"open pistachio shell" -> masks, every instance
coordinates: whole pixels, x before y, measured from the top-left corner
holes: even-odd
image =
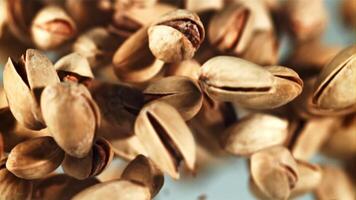
[[[184,161],[187,168],[191,170],[194,170],[196,155],[196,151],[195,142],[192,134],[185,122],[176,109],[169,105],[160,101],[156,101],[147,105],[142,109],[135,122],[135,133],[146,149],[148,155],[152,160],[162,171],[166,172],[172,177],[177,179],[179,178],[178,167],[180,161]]]
[[[54,66],[57,71],[61,77],[60,76],[61,79],[65,78],[66,74],[68,76],[72,75],[74,76],[78,76],[78,79],[89,79],[94,78],[94,76],[90,67],[88,60],[84,57],[78,53],[72,53],[63,57],[56,62]]]
[[[19,144],[12,149],[8,157],[6,164],[6,168],[18,177],[26,179],[33,179],[42,178],[46,176],[56,169],[61,163],[64,157],[64,153],[62,149],[58,146],[52,138],[47,136],[48,137],[40,137],[28,140]]]

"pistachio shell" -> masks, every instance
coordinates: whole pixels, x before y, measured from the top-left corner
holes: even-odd
[[[63,57],[56,62],[54,66],[56,70],[60,73],[62,72],[65,74],[74,74],[84,78],[94,78],[94,76],[92,72],[88,61],[86,58],[75,52],[74,52]]]
[[[141,154],[147,156],[147,153],[145,148],[136,135],[131,135],[133,136],[125,137],[126,138],[111,139],[110,141],[112,145],[114,153],[119,157],[129,161],[133,160],[137,155]]]
[[[311,164],[306,162],[300,161],[297,160],[297,164],[299,173],[299,179],[295,187],[292,191],[291,196],[297,196],[305,194],[312,191],[316,189],[319,184],[321,183],[322,177],[322,169],[317,165]]]
[[[222,9],[224,5],[224,1],[222,0],[186,0],[184,1],[185,5],[185,9],[190,10],[194,12],[198,12],[199,13],[214,10],[218,10]]]
[[[18,177],[26,179],[33,179],[42,178],[46,176],[57,168],[61,163],[64,157],[64,153],[51,137],[40,137],[28,140],[17,145],[12,149],[8,157],[6,164],[6,168]]]
[[[172,63],[168,68],[166,71],[166,76],[184,76],[189,77],[194,80],[197,81],[199,77],[199,73],[201,65],[195,60],[193,59],[188,59],[190,60],[185,60],[181,62],[177,63]]]

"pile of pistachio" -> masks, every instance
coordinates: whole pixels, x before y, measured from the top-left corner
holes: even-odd
[[[27,199],[76,200],[101,199],[132,200],[149,200],[156,196],[164,184],[164,174],[176,179],[201,173],[203,169],[219,162],[225,157],[235,155],[236,159],[247,158],[251,180],[244,187],[236,190],[250,190],[257,198],[279,200],[292,198],[312,192],[318,200],[355,200],[356,166],[356,44],[342,47],[324,44],[321,39],[328,23],[328,16],[324,0],[179,0],[174,1],[142,0],[0,0],[0,59],[3,64],[3,81],[0,92],[0,199],[19,200]],[[345,26],[356,27],[356,0],[340,0]],[[279,58],[281,35],[289,36],[293,47],[287,59]],[[320,152],[338,160],[338,165],[311,163],[310,159]],[[128,161],[125,168],[111,162],[117,159]]]

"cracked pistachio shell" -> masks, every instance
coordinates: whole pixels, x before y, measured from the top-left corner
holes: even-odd
[[[50,5],[43,8],[39,11],[33,20],[31,27],[31,31],[32,39],[36,46],[42,49],[46,50],[56,48],[63,44],[70,39],[76,34],[76,26],[74,22],[68,15],[61,7],[53,6]]]
[[[88,155],[83,158],[78,158],[71,156],[67,154],[66,155],[62,164],[63,169],[65,173],[77,179],[82,180],[86,179],[89,177],[95,176],[101,173],[111,162],[113,158],[113,153],[112,148],[109,142],[102,138],[99,138],[94,144],[91,150]]]
[[[135,123],[135,133],[146,149],[148,155],[157,166],[163,171],[168,173],[172,178],[179,179],[178,165],[181,161],[185,161],[185,166],[190,170],[194,170],[196,157],[196,146],[193,135],[185,122],[176,109],[168,104],[159,101],[155,101],[145,106],[140,112]]]
[[[265,5],[265,2],[264,2],[260,0],[248,0],[250,1],[242,0],[234,0],[238,3],[246,7],[251,11],[251,15],[252,15],[254,19],[253,28],[255,32],[263,31],[272,32],[273,32],[273,24],[270,13]]]
[[[312,102],[320,109],[328,112],[332,114],[335,112],[339,112],[345,110],[349,112],[352,112],[356,110],[356,91],[355,87],[356,83],[356,44],[343,50],[334,57],[331,62],[324,67],[319,76],[317,80],[314,89]]]
[[[203,95],[197,83],[193,80],[187,77],[179,76],[173,76],[160,79],[151,83],[143,92],[145,96],[147,101],[162,101],[169,104],[175,108],[180,113],[184,120],[189,120],[193,118],[200,110],[202,106],[203,99]]]
[[[355,198],[355,192],[351,181],[347,174],[341,169],[339,168],[327,166],[322,166],[322,178],[321,183],[316,189],[314,194],[315,194],[317,200],[327,200],[331,199],[354,200]]]
[[[84,79],[90,79],[94,78],[94,76],[90,67],[88,60],[84,57],[78,53],[74,52],[74,53],[69,54],[61,58],[56,62],[54,66],[62,80],[66,78],[67,77],[74,76],[77,80]]]
[[[150,189],[151,196],[154,197],[159,192],[163,185],[164,181],[164,177],[162,171],[158,169],[156,165],[148,158],[142,155],[138,155],[135,159],[130,162],[124,170],[121,176],[121,179],[126,180],[130,180],[134,182],[140,183],[142,184]]]
[[[53,66],[49,59],[38,51],[33,49],[28,49],[19,62],[15,62],[9,58],[5,66],[3,75],[4,89],[10,109],[17,121],[29,129],[38,130],[44,128],[45,126],[43,122],[42,116],[38,100],[40,93],[45,86],[57,83],[59,79]]]
[[[291,192],[297,183],[299,176],[298,167],[296,162],[290,152],[285,147],[279,146],[276,146],[265,149],[253,154],[250,159],[250,172],[253,180],[257,187],[261,192],[265,196],[271,199],[286,199],[289,197]]]
[[[42,178],[46,176],[56,169],[61,163],[64,157],[64,153],[51,137],[47,136],[45,137],[40,137],[27,140],[15,146],[11,151],[8,156],[6,164],[6,168],[11,172],[18,177],[26,179],[35,179]]]
[[[184,60],[181,62],[177,63],[173,63],[170,65],[169,65],[165,75],[168,76],[184,76],[189,77],[194,80],[197,81],[199,77],[200,68],[201,66],[196,60],[192,59],[187,59],[189,60]]]
[[[22,200],[30,200],[32,195],[33,187],[33,182],[28,180],[22,179],[17,177],[5,168],[6,158],[3,158],[0,162],[0,195],[1,199]]]
[[[149,43],[149,47],[155,57],[168,63],[177,62],[183,60],[192,58],[199,47],[203,41],[205,36],[205,32],[204,27],[198,15],[188,10],[178,9],[162,16],[149,27],[148,31]]]
[[[262,149],[277,145],[281,145],[285,143],[287,139],[288,135],[288,121],[284,119],[274,116],[266,114],[251,114],[240,121],[234,124],[225,131],[225,137],[223,141],[223,145],[224,149],[230,153],[237,155],[248,156]]]
[[[124,180],[115,180],[94,185],[84,190],[75,196],[74,195],[73,200],[96,200],[104,197],[108,200],[134,200],[132,199],[139,200],[150,200],[151,198],[149,188],[140,184],[136,183],[132,181]]]
[[[110,142],[113,148],[114,153],[119,157],[129,161],[133,160],[136,156],[140,154],[146,156],[147,156],[147,153],[145,148],[141,142],[134,133],[133,135],[123,138],[114,139],[110,139]]]
[[[96,184],[101,183],[95,178],[89,178],[85,180],[78,180],[69,176],[65,174],[55,174],[38,181],[34,190],[33,194],[32,199],[55,200],[68,200],[83,190],[87,188]]]
[[[114,71],[118,78],[123,81],[128,82],[143,82],[147,81],[157,75],[162,68],[164,64],[164,62],[155,58],[152,54],[148,47],[148,42],[147,27],[143,27],[134,34],[123,43],[115,53],[113,57]]]
[[[207,94],[211,98],[218,101],[228,101],[235,102],[242,106],[253,108],[264,106],[269,102],[264,101],[263,97],[272,93],[275,92],[274,84],[275,80],[274,76],[267,70],[255,64],[239,58],[228,56],[218,56],[212,58],[203,64],[200,73],[199,81],[202,88]]]
[[[315,190],[321,182],[322,178],[322,169],[317,165],[302,161],[297,160],[297,165],[299,173],[299,179],[295,187],[292,191],[291,196],[293,197],[302,195]]]
[[[77,83],[67,82],[55,84],[57,85],[48,86],[44,89],[41,98],[41,107],[43,111],[43,118],[48,127],[49,131],[52,135],[58,145],[68,154],[74,157],[81,158],[85,157],[89,152],[93,144],[93,142],[95,131],[100,121],[100,113],[98,107],[92,98],[86,87]]]

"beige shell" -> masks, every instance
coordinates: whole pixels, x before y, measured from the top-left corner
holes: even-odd
[[[47,125],[50,132],[59,146],[68,154],[75,157],[82,158],[88,154],[92,146],[95,131],[100,122],[100,113],[96,104],[91,98],[89,91],[82,85],[69,82],[66,82],[46,87],[43,92],[41,98],[41,105],[43,112],[43,118]]]
[[[145,106],[140,112],[135,123],[135,133],[146,149],[148,156],[162,171],[166,172],[175,179],[179,178],[177,166],[181,160],[185,161],[186,167],[190,170],[194,170],[196,155],[196,150],[194,138],[188,127],[176,109],[169,105],[160,101],[156,101]]]
[[[15,146],[11,151],[8,156],[6,164],[6,168],[18,177],[26,179],[35,179],[42,178],[46,176],[56,169],[61,163],[64,157],[64,153],[62,149],[58,146],[52,138],[47,136],[48,137],[40,137],[31,139],[21,143]]]
[[[197,81],[198,81],[200,69],[201,65],[194,59],[190,59],[177,63],[173,63],[167,67],[165,74],[167,76],[184,76],[189,77],[194,80]]]
[[[64,56],[57,61],[54,66],[56,70],[60,73],[69,74],[74,74],[84,78],[94,78],[91,68],[87,59],[78,53],[75,52]]]
[[[195,12],[200,13],[217,10],[217,11],[222,9],[224,5],[224,1],[222,0],[185,0],[184,3],[185,9]]]
[[[146,156],[147,156],[147,153],[145,148],[141,142],[134,133],[132,136],[130,136],[122,138],[110,138],[110,141],[113,148],[114,153],[119,157],[129,161],[133,160],[136,156],[140,154]]]
[[[299,179],[295,187],[292,191],[291,196],[293,197],[302,195],[315,190],[320,183],[321,183],[322,177],[322,170],[320,166],[306,162],[300,161],[297,160],[297,164],[299,173]]]

